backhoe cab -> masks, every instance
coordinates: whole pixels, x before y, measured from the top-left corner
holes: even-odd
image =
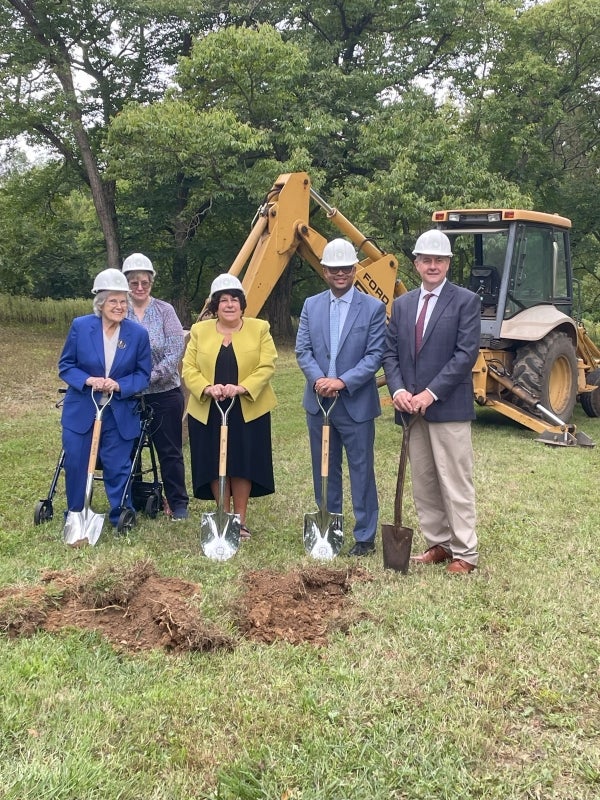
[[[522,210],[486,210],[435,211],[432,219],[451,239],[453,250],[452,279],[477,293],[481,300],[481,349],[473,374],[474,397],[478,404],[490,406],[541,434],[540,439],[546,443],[592,445],[591,440],[569,424],[578,397],[588,416],[600,416],[600,394],[595,388],[600,382],[600,351],[588,337],[583,326],[573,318],[573,280],[569,241],[570,220],[560,216]]]
[[[433,221],[453,242],[453,280],[477,293],[481,299],[482,336],[480,354],[473,371],[474,398],[478,404],[489,406],[540,434],[540,440],[556,445],[594,445],[590,439],[569,423],[578,396],[588,416],[600,416],[600,392],[593,391],[600,382],[600,351],[587,335],[582,325],[573,319],[573,282],[569,243],[570,220],[559,216],[520,210],[455,210],[434,212]],[[244,270],[242,283],[247,299],[247,315],[257,316],[292,257],[296,252],[322,276],[321,256],[327,240],[310,225],[310,203],[318,205],[342,235],[350,240],[362,256],[357,269],[355,287],[384,301],[389,318],[393,299],[407,290],[397,276],[397,259],[364,235],[338,211],[316,193],[306,172],[280,175],[257,212],[249,235],[228,272],[239,277]]]

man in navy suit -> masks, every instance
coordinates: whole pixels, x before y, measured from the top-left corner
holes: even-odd
[[[330,289],[306,299],[301,314],[296,343],[297,361],[306,378],[303,406],[306,412],[310,443],[315,498],[319,507],[321,502],[321,451],[323,416],[314,393],[328,401],[337,395],[338,399],[329,419],[330,441],[328,491],[328,512],[342,514],[343,499],[342,484],[342,448],[346,450],[355,520],[354,534],[355,542],[350,555],[361,556],[373,552],[378,520],[378,501],[374,468],[374,453],[375,419],[382,412],[374,374],[380,369],[385,342],[386,309],[382,302],[357,290],[353,285],[356,273],[357,255],[351,243],[343,239],[335,239],[325,246],[321,262],[325,279]]]
[[[480,343],[480,301],[477,295],[448,281],[447,276],[452,253],[449,238],[439,230],[430,230],[419,236],[414,249],[415,267],[422,280],[422,286],[399,297],[393,302],[383,362],[386,379],[396,412],[396,422],[402,424],[401,415],[416,415],[410,430],[409,449],[414,500],[420,524],[429,549],[412,559],[417,563],[432,564],[448,561],[447,571],[454,573],[470,573],[478,562],[474,487],[472,478],[473,456],[470,425],[475,417],[472,382],[472,368],[477,359]]]
[[[110,521],[116,527],[122,510],[121,502],[131,468],[131,457],[134,441],[140,433],[140,420],[134,395],[148,387],[152,365],[149,338],[145,328],[127,318],[129,288],[126,277],[117,269],[107,269],[97,275],[94,284],[94,314],[73,319],[59,362],[59,376],[68,386],[63,406],[62,419],[66,495],[69,510],[78,511],[83,509],[93,426],[96,412],[91,392],[101,406],[113,394],[103,414],[99,451],[105,488],[110,505]],[[131,509],[131,498],[126,498],[125,505]]]

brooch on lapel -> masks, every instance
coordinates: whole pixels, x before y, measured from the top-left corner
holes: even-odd
[[[125,349],[127,345],[126,344],[123,340],[119,339],[117,344],[117,348],[120,349]]]

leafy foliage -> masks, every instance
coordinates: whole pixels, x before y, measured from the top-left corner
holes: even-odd
[[[597,212],[597,197],[600,190],[600,131],[598,125],[600,114],[600,34],[597,23],[600,16],[600,2],[593,0],[553,0],[547,3],[537,4],[520,15],[518,24],[512,27],[490,73],[487,96],[477,117],[482,123],[480,131],[499,170],[530,193],[535,207],[565,215],[574,221],[573,239],[575,260],[581,271],[587,271],[597,294],[600,275],[596,266],[600,259],[600,225]],[[590,310],[596,307],[591,296],[586,304]]]
[[[71,171],[71,189],[91,190],[105,243],[112,237],[117,240],[107,254],[109,263],[121,251],[145,250],[160,264],[158,289],[175,302],[184,316],[200,303],[212,275],[228,267],[244,239],[256,207],[279,174],[301,170],[360,227],[399,255],[409,252],[415,236],[428,225],[434,207],[454,205],[522,205],[561,213],[573,219],[575,266],[587,275],[584,285],[590,311],[596,291],[600,235],[595,210],[598,187],[598,73],[600,0],[550,0],[543,2],[496,0],[386,3],[374,0],[245,3],[138,2],[134,0],[65,3],[0,0],[1,49],[0,135],[7,140],[23,132],[34,145],[44,141]],[[98,259],[80,244],[100,240],[92,219],[78,219],[66,234],[69,248],[90,266]],[[1,259],[2,287],[18,286],[22,261],[10,246]],[[9,240],[18,240],[19,220],[10,214],[2,226]],[[23,191],[33,207],[41,201],[23,178]],[[53,236],[42,236],[44,256],[54,246]],[[80,284],[73,277],[70,291],[78,293]],[[91,179],[97,168],[101,192]],[[43,291],[24,281],[25,291]],[[65,274],[59,292],[72,280]]]
[[[96,221],[94,210],[89,197],[59,164],[51,163],[44,167],[35,167],[23,172],[12,172],[0,186],[0,291],[37,298],[58,298],[89,296],[92,275],[105,267],[105,252]]]

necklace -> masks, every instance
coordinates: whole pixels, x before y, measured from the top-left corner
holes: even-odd
[[[217,332],[225,336],[231,336],[232,333],[237,332],[243,327],[243,320],[240,320],[235,327],[228,327],[217,321],[216,326]]]

